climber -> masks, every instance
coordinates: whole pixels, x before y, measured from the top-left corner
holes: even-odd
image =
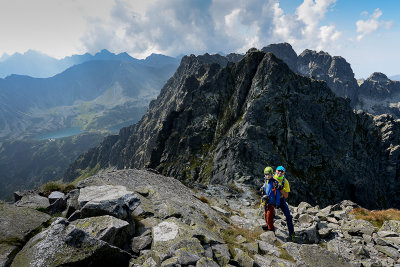
[[[279,184],[279,182],[273,178],[273,169],[268,166],[264,170],[264,185],[260,188],[262,199],[262,205],[264,205],[264,217],[266,224],[263,228],[267,230],[274,231],[273,219],[274,215],[274,210],[275,206],[279,206],[281,194],[276,188]]]
[[[286,178],[285,175],[285,168],[282,166],[278,166],[275,173],[274,178],[276,180],[280,183],[277,187],[277,188],[281,194],[281,198],[280,200],[279,207],[285,215],[289,233],[289,240],[291,241],[295,241],[295,236],[293,222],[292,216],[290,212],[289,208],[286,202],[286,200],[290,191],[289,182]]]

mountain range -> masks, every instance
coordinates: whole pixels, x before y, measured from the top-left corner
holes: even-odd
[[[113,60],[134,62],[149,66],[158,67],[169,64],[178,64],[180,58],[174,58],[158,54],[153,54],[142,60],[137,59],[132,57],[128,54],[126,52],[118,54],[111,53],[110,51],[104,49],[94,55],[87,53],[80,55],[74,55],[59,59],[54,58],[33,50],[29,50],[23,54],[17,53],[10,55],[4,54],[0,59],[0,78],[4,78],[12,74],[23,75],[39,78],[48,78],[60,73],[71,67],[88,61],[101,60]]]
[[[98,144],[103,136],[111,132],[118,132],[121,127],[134,123],[140,119],[147,109],[149,102],[157,96],[162,86],[175,71],[178,64],[178,59],[161,55],[153,54],[144,60],[139,60],[132,58],[126,53],[115,55],[105,50],[93,56],[89,55],[75,56],[71,57],[85,62],[73,66],[60,73],[48,78],[36,78],[24,75],[12,74],[0,80],[0,157],[3,161],[0,165],[0,198],[10,198],[13,191],[32,187],[44,182],[61,177],[66,168],[76,157],[87,149]],[[61,130],[75,134],[86,132],[90,132],[94,134],[85,134],[76,143],[69,139],[53,142],[53,133]],[[34,64],[28,63],[38,69],[44,69],[37,65],[46,64],[39,60]],[[0,63],[12,62],[13,56]],[[23,59],[29,63],[29,58]],[[58,157],[51,162],[52,157]]]
[[[165,175],[175,177],[189,185],[200,183],[214,183],[227,184],[238,181],[256,185],[262,180],[262,170],[267,165],[284,165],[294,190],[289,200],[295,204],[303,200],[324,206],[347,198],[370,208],[399,207],[400,198],[395,195],[399,187],[399,122],[390,115],[373,115],[360,111],[354,113],[354,107],[359,105],[359,87],[349,64],[342,57],[331,57],[328,53],[306,50],[297,57],[291,56],[293,64],[284,62],[276,57],[283,58],[291,48],[286,44],[280,44],[279,54],[275,56],[267,51],[272,47],[266,47],[261,50],[251,49],[245,56],[237,57],[237,63],[219,55],[185,56],[175,74],[165,85],[156,100],[152,101],[146,114],[138,123],[122,129],[118,135],[105,138],[101,145],[84,153],[68,169],[64,177],[64,181],[70,181],[93,170],[112,168],[152,168]],[[371,99],[375,95],[367,94]]]

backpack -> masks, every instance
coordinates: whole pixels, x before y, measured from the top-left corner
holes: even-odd
[[[268,196],[268,199],[267,204],[273,204],[278,206],[280,205],[280,201],[281,195],[280,191],[275,188],[275,183],[277,183],[279,182],[272,178],[268,181],[265,181],[264,186],[264,194]]]

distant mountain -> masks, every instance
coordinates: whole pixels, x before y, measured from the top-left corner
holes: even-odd
[[[400,81],[400,75],[395,75],[393,76],[388,77],[392,80]]]
[[[73,55],[59,60],[48,56],[42,53],[31,50],[28,51],[23,54],[17,53],[10,55],[3,55],[0,59],[0,79],[13,74],[24,75],[39,78],[48,78],[62,72],[68,68],[88,61],[101,60],[114,60],[132,62],[140,62],[146,65],[156,67],[162,67],[169,64],[173,64],[175,65],[179,64],[179,58],[173,58],[168,56],[153,54],[145,59],[141,60],[132,57],[128,54],[126,52],[118,54],[112,53],[105,49],[104,49],[94,55],[88,53],[81,55]]]
[[[171,60],[163,65],[162,60],[167,58],[158,59],[160,68],[150,57],[149,62],[145,60],[93,60],[71,67],[62,73],[49,78],[35,78],[18,75],[12,75],[0,80],[0,138],[14,138],[18,136],[30,136],[37,133],[75,126],[99,130],[129,121],[139,120],[146,110],[149,102],[157,96],[161,87],[173,73],[178,65]],[[100,58],[107,58],[110,53],[104,50],[96,56]],[[126,58],[126,55],[120,54],[120,57]]]

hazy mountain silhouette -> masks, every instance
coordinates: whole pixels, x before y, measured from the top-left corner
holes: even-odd
[[[4,54],[0,59],[0,78],[3,78],[13,74],[24,75],[40,78],[46,78],[51,77],[63,71],[72,66],[89,61],[98,60],[114,60],[132,62],[141,62],[150,66],[160,67],[169,64],[179,64],[179,59],[161,55],[153,54],[145,59],[141,60],[132,57],[125,52],[118,54],[112,53],[105,49],[104,49],[94,55],[87,53],[80,55],[73,55],[59,60],[39,52],[32,50],[27,51],[23,54],[17,53],[10,55]]]

